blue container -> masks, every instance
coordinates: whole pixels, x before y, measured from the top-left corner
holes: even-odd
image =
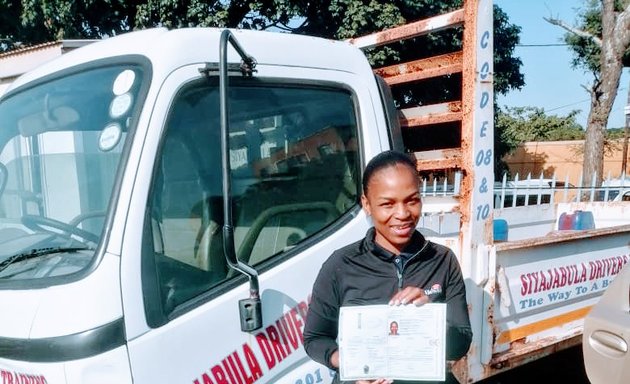
[[[506,220],[502,219],[494,219],[493,222],[493,235],[494,241],[507,241],[508,239],[508,224]]]
[[[586,211],[576,210],[575,213],[574,225],[574,229],[579,230],[583,230],[594,229],[595,227],[594,221],[594,217],[591,211]]]

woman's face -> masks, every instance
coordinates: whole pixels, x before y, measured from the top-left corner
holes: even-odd
[[[371,216],[376,231],[375,240],[377,244],[393,253],[398,254],[410,240],[420,216],[422,206],[419,191],[417,174],[409,167],[402,164],[380,169],[374,173],[368,182],[367,194],[361,197],[363,207],[367,214]]]

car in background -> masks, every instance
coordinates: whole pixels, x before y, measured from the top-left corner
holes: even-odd
[[[584,363],[589,381],[593,384],[623,384],[630,383],[630,354],[629,350],[630,340],[630,266],[626,265],[614,279],[603,295],[585,318],[582,343]]]
[[[626,189],[617,194],[613,200],[614,202],[621,201],[630,202],[630,189]]]
[[[621,178],[608,179],[603,181],[601,187],[598,192],[598,196],[597,201],[630,201],[630,177],[625,177]]]

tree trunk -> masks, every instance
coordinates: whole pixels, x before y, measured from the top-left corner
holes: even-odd
[[[625,118],[624,135],[622,154],[622,158],[621,175],[625,177],[627,173],[627,167],[628,147],[628,143],[630,139],[630,86],[628,89],[627,105],[624,109]]]
[[[591,107],[588,118],[585,139],[583,165],[583,187],[590,187],[594,176],[597,183],[601,180],[601,175],[603,171],[603,152],[606,126],[608,114],[604,110],[602,103],[598,100],[596,96],[591,96]]]
[[[604,147],[607,123],[617,92],[619,85],[620,77],[622,70],[620,58],[616,63],[608,63],[608,70],[602,70],[600,81],[595,83],[591,92],[591,108],[588,116],[585,143],[583,168],[584,172],[583,185],[590,187],[594,175],[597,185],[601,184],[603,173]]]
[[[630,139],[630,129],[629,122],[630,124],[630,119],[628,115],[626,115],[625,122],[624,133],[624,137],[622,151],[622,156],[621,175],[624,176],[627,174],[627,167],[628,147],[628,143]]]
[[[623,65],[622,60],[625,50],[628,46],[628,9],[618,15],[614,10],[614,0],[602,0],[602,31],[600,65],[600,78],[596,80],[591,90],[591,109],[588,117],[585,141],[583,171],[584,170],[583,186],[590,186],[594,177],[597,185],[601,185],[603,170],[604,149],[605,133],[609,115],[616,97]],[[616,17],[622,15],[623,15],[618,21]]]

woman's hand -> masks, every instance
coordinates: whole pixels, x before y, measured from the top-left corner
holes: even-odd
[[[335,350],[332,354],[330,358],[330,364],[335,368],[339,368],[339,350]]]
[[[425,294],[423,289],[416,287],[408,286],[395,294],[391,299],[388,305],[400,305],[413,304],[417,306],[420,306],[429,302],[430,301],[429,297]]]
[[[392,384],[394,380],[386,379],[378,379],[373,381],[367,380],[359,380],[354,383],[356,384]],[[330,360],[331,364],[332,365],[337,368],[339,367],[339,352],[338,350],[332,353]]]

